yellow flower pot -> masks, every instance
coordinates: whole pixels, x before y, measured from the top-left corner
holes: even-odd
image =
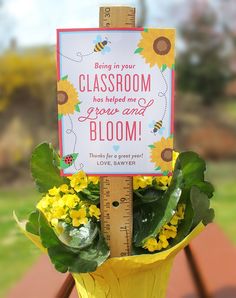
[[[189,244],[191,240],[199,234],[205,227],[201,222],[188,236],[175,246],[165,251],[153,254],[149,254],[117,258],[111,258],[104,262],[95,272],[79,274],[73,274],[75,281],[78,294],[80,298],[147,298],[165,298],[170,272],[174,258],[179,251]],[[40,238],[26,231],[24,225],[15,217],[18,224],[26,236],[37,246],[46,253],[46,249],[41,246]]]
[[[169,249],[160,253],[109,259],[105,262],[94,272],[82,274],[73,274],[76,284],[77,291],[80,298],[134,298],[163,298],[165,297],[168,284],[168,281],[174,258],[178,252],[188,244],[196,236],[206,227],[201,223],[182,241],[180,243]]]

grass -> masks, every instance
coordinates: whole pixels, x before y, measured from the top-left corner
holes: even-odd
[[[0,287],[0,297],[4,297],[6,293],[14,284],[20,278],[36,259],[40,253],[29,240],[25,238],[17,227],[12,215],[12,211],[15,210],[19,218],[25,218],[33,209],[39,195],[34,191],[33,187],[26,187],[28,188],[23,188],[0,190],[0,227],[1,225],[0,234],[0,266],[1,270]],[[3,267],[4,269],[4,275],[3,272]]]
[[[33,264],[40,253],[38,249],[27,239],[22,234],[18,229],[12,217],[12,211],[15,210],[19,218],[25,218],[34,208],[35,203],[39,196],[33,188],[33,186],[26,188],[21,188],[0,190],[0,222],[1,226],[0,233],[0,268],[4,268],[4,274],[1,274],[0,283],[0,297],[4,297],[4,295],[11,286],[20,279],[29,267]],[[216,221],[235,244],[236,244],[236,225],[235,221],[236,207],[236,185],[235,181],[236,173],[236,162],[224,162],[220,163],[208,163],[208,180],[212,182],[215,185],[216,191],[212,204],[215,209],[216,215]]]
[[[236,210],[236,185],[235,181],[236,175],[236,162],[230,162],[210,163],[208,169],[208,179],[214,184],[216,192],[214,197],[212,201],[212,206],[214,207],[216,216],[215,220],[222,228],[235,245],[236,243],[236,224],[235,220]]]
[[[220,105],[219,108],[220,109],[224,111],[224,114],[227,114],[227,118],[228,116],[231,120],[233,124],[236,119],[236,104],[234,99],[227,101]],[[222,115],[222,112],[221,113]]]

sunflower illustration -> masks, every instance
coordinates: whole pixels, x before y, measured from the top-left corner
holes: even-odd
[[[58,112],[59,114],[63,114],[64,115],[69,114],[73,114],[75,110],[75,105],[77,105],[79,103],[78,98],[78,94],[76,90],[72,84],[67,80],[66,79],[64,80],[59,80],[57,84],[57,94]]]
[[[157,168],[155,169],[161,169],[162,172],[171,172],[172,170],[172,164],[173,142],[173,138],[171,137],[166,138],[162,137],[160,141],[156,142],[152,145],[148,146],[151,148],[151,162],[153,162]]]
[[[136,50],[137,54],[139,52],[150,66],[151,68],[156,64],[160,68],[164,65],[170,68],[174,65],[174,54],[175,56],[174,48],[175,30],[171,29],[145,29],[141,34],[143,38],[139,42],[138,47],[140,47]]]

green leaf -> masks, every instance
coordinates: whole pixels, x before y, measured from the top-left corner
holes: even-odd
[[[156,237],[163,225],[169,222],[174,213],[179,202],[186,204],[186,211],[185,220],[181,223],[178,231],[179,235],[176,242],[185,237],[189,232],[192,229],[201,221],[207,222],[211,220],[213,216],[212,211],[209,211],[209,199],[212,195],[213,191],[212,185],[204,180],[204,172],[206,168],[205,163],[196,153],[190,152],[182,152],[179,156],[176,162],[172,180],[170,186],[160,199],[155,202],[139,204],[134,203],[134,242],[136,246],[142,246],[146,239],[150,237]],[[192,190],[193,187],[197,188],[199,193],[196,193],[196,190]]]
[[[160,231],[163,225],[169,222],[173,215],[176,209],[176,207],[180,199],[182,191],[181,188],[183,180],[182,174],[180,170],[176,169],[174,172],[173,177],[171,183],[169,187],[162,197],[156,202],[148,204],[144,204],[134,209],[134,241],[136,246],[142,246],[148,238],[152,237],[156,237]]]
[[[169,173],[168,169],[167,171],[163,171],[162,175],[163,174],[165,176],[167,176]]]
[[[149,148],[155,148],[155,146],[153,145],[148,145]]]
[[[63,114],[58,114],[58,120],[61,120],[63,116]]]
[[[172,64],[172,65],[171,69],[174,70],[175,70],[175,64]]]
[[[201,221],[205,218],[207,222],[208,216],[208,212],[210,205],[210,201],[207,195],[201,191],[198,187],[194,186],[191,189],[190,195],[190,199],[192,204],[192,207],[194,212],[192,228],[196,227]]]
[[[66,273],[68,270],[67,266],[64,265],[59,262],[55,263],[57,264],[54,264],[56,270],[62,273]]]
[[[67,80],[68,79],[68,75],[66,75],[62,77],[61,80]]]
[[[58,187],[62,184],[67,182],[67,178],[60,176],[60,171],[58,167],[60,160],[59,156],[54,150],[51,144],[46,143],[42,143],[35,148],[32,154],[31,161],[31,172],[40,193],[45,193],[54,186]]]
[[[48,222],[44,215],[40,212],[39,217],[39,232],[42,244],[45,248],[48,248],[59,245],[60,243],[60,242],[52,227],[50,227]]]
[[[86,202],[90,204],[94,204],[97,205],[99,203],[100,199],[100,195],[96,194],[92,195],[94,194],[88,194],[83,191],[82,191],[78,193],[78,195],[82,201]]]
[[[78,256],[78,254],[74,252],[71,251],[64,246],[60,245],[56,245],[58,246],[55,246],[48,248],[48,254],[52,263],[54,264],[55,268],[56,269],[61,272],[64,273],[68,271],[70,267],[71,266],[72,266]]]
[[[100,232],[97,238],[89,248],[83,250],[79,253],[79,257],[75,259],[74,263],[70,266],[69,270],[70,272],[83,273],[95,271],[97,267],[101,265],[109,256],[110,254],[109,249],[104,239],[104,238]]]
[[[143,50],[143,48],[137,48],[134,53],[135,54],[141,53]]]
[[[205,226],[210,223],[213,222],[215,215],[214,209],[212,208],[211,208],[207,210],[206,214],[203,219],[202,221]]]
[[[28,220],[26,224],[26,231],[27,231],[33,234],[38,235],[39,235],[39,212],[36,208],[36,211],[33,211],[29,216]]]
[[[161,68],[161,72],[164,72],[166,70],[167,66],[166,64],[163,64]]]
[[[143,32],[144,30],[144,32],[148,32],[148,28],[144,28]]]
[[[214,188],[212,184],[206,181],[199,181],[201,182],[196,182],[195,185],[196,186],[210,198],[213,196]]]
[[[158,171],[162,168],[159,166],[160,167],[156,167],[155,170]]]
[[[79,103],[75,105],[75,111],[80,112],[80,103]]]
[[[41,212],[39,218],[40,232],[40,236],[43,246],[47,248],[49,257],[57,270],[63,273],[67,271],[78,273],[84,273],[94,271],[96,270],[97,266],[101,265],[109,256],[109,249],[100,231],[95,238],[93,236],[92,244],[82,249],[73,247],[65,244],[59,239],[52,228],[49,224],[46,219]]]
[[[156,201],[162,198],[164,192],[153,187],[147,187],[149,188],[134,191],[134,200],[138,201],[138,204],[155,202]]]
[[[214,189],[212,185],[204,180],[204,173],[206,169],[206,165],[204,160],[199,157],[196,153],[192,152],[184,152],[179,155],[178,159],[179,167],[183,168],[183,172],[185,187],[184,192],[185,190],[185,196],[188,197],[190,196],[190,190],[193,185],[198,186],[198,188],[210,197],[212,197]]]

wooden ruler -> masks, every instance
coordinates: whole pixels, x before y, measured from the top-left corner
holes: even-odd
[[[101,206],[101,216],[102,230],[111,252],[111,257],[129,256],[131,252],[132,237],[133,217],[133,198],[132,200],[133,188],[132,186],[133,182],[132,177],[114,177],[106,176],[101,178],[100,188]],[[110,28],[114,27],[118,28],[131,27],[135,27],[135,8],[122,6],[100,7],[99,24],[100,28]]]
[[[121,27],[119,28],[130,27],[135,27],[135,8],[131,7],[123,6],[111,6],[107,7],[100,7],[99,22],[99,27],[104,28]]]

